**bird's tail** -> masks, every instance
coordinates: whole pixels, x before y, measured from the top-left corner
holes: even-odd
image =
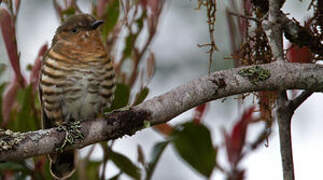
[[[75,150],[71,150],[69,151],[65,151],[61,153],[52,153],[49,155],[50,163],[50,172],[54,178],[63,180],[68,178],[69,177],[74,173],[75,169],[76,156],[76,152]]]

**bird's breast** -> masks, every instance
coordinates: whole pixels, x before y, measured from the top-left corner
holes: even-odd
[[[42,99],[45,106],[45,112],[54,117],[60,117],[61,121],[80,120],[80,121],[94,118],[99,114],[100,114],[105,107],[110,107],[112,102],[115,88],[115,81],[113,67],[110,59],[100,59],[94,60],[88,63],[75,62],[71,63],[70,60],[65,60],[61,57],[57,57],[49,55],[47,59],[44,60],[42,70],[41,83],[41,88],[43,92]]]

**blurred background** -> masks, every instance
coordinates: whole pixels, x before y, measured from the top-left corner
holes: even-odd
[[[148,98],[164,93],[183,83],[203,75],[207,75],[208,69],[208,59],[207,48],[200,48],[196,45],[209,42],[209,36],[205,9],[196,10],[197,4],[196,0],[166,0],[157,34],[150,48],[155,52],[157,69],[154,77],[149,85],[150,91]],[[292,128],[295,174],[297,179],[317,179],[322,178],[321,167],[323,147],[322,138],[323,117],[322,104],[323,98],[322,94],[315,93],[297,110],[293,118]],[[59,24],[52,2],[48,0],[31,0],[22,2],[18,17],[17,32],[18,48],[21,53],[21,67],[27,75],[26,68],[28,64],[33,64],[39,49],[45,42],[50,42]],[[282,171],[279,147],[278,130],[275,122],[268,148],[263,145],[243,160],[242,167],[246,168],[246,180],[263,180],[282,179]],[[204,121],[211,130],[214,143],[219,144],[224,143],[220,128],[231,129],[236,120],[240,117],[243,110],[251,105],[253,98],[249,97],[240,105],[235,97],[228,97],[224,101],[218,100],[211,103]],[[231,55],[228,29],[224,12],[226,7],[233,11],[239,13],[236,9],[232,9],[226,0],[218,0],[215,31],[215,40],[219,49],[215,54],[213,61],[212,71],[234,67],[229,57]],[[183,163],[172,147],[168,146],[157,166],[153,179],[159,180],[168,179],[180,180],[184,179],[197,180],[205,178]],[[164,139],[162,135],[149,128],[140,131],[131,137],[126,136],[115,141],[114,150],[130,157],[135,162],[137,158],[137,144],[142,145],[145,154],[149,154],[152,147],[155,143]],[[308,0],[301,1],[287,1],[283,9],[285,13],[290,13],[289,17],[293,17],[298,20],[303,21],[312,12],[306,12],[310,1]],[[170,121],[170,124],[176,124],[192,117],[192,111],[188,111]],[[0,35],[0,62],[8,63],[8,59],[2,38]],[[253,139],[258,132],[259,125],[252,125],[248,132],[247,139]],[[119,172],[111,162],[107,166],[108,178]],[[90,1],[80,0],[79,4],[83,12],[89,12]],[[92,158],[98,159],[103,156],[100,148],[96,148]],[[210,179],[225,179],[216,169]],[[220,151],[218,155],[219,160],[225,162],[225,152]],[[12,73],[8,71],[1,81],[12,78]],[[88,151],[89,147],[82,149],[82,154]],[[131,179],[127,176],[123,175],[121,179]]]

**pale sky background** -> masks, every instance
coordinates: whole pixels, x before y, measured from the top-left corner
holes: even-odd
[[[208,56],[205,49],[198,48],[196,44],[208,42],[208,30],[206,22],[205,11],[195,11],[196,0],[167,0],[161,20],[160,28],[151,48],[155,53],[157,66],[156,74],[149,85],[151,91],[150,97],[159,95],[185,82],[207,74],[208,62]],[[319,179],[323,178],[321,171],[323,144],[321,138],[323,136],[322,105],[323,98],[322,94],[314,94],[297,110],[293,118],[292,125],[295,172],[297,180],[314,179]],[[21,53],[21,68],[25,68],[27,64],[33,63],[40,47],[46,42],[50,42],[58,25],[57,19],[51,1],[35,0],[22,1],[20,13],[18,17],[18,47]],[[276,122],[270,139],[268,148],[261,146],[257,151],[250,154],[242,161],[241,168],[246,168],[246,180],[277,180],[282,179],[281,164]],[[220,99],[211,103],[205,122],[211,130],[215,145],[223,141],[220,131],[223,126],[229,131],[240,116],[241,111],[235,99],[231,97],[222,103]],[[172,146],[168,146],[157,167],[153,179],[158,180],[170,179],[179,180],[189,179],[194,180],[200,180],[204,178],[186,165],[175,153]],[[145,129],[130,137],[123,137],[115,142],[114,150],[121,152],[136,161],[137,155],[136,148],[138,144],[142,145],[148,159],[151,148],[155,143],[163,140],[162,136],[150,129]],[[216,42],[220,50],[216,55],[214,59],[216,67],[229,67],[231,62],[227,60],[223,62],[223,58],[230,55],[229,37],[223,12],[227,0],[218,0],[217,21],[215,29]],[[288,1],[284,7],[284,11],[299,20],[305,20],[304,15],[308,6],[308,0],[302,3],[295,1]],[[182,122],[191,117],[193,111],[189,111],[171,121],[171,125]],[[253,139],[261,127],[252,125],[248,132],[248,139]],[[3,43],[0,35],[0,61],[7,60]],[[110,162],[107,169],[109,177],[118,172]],[[88,12],[88,2],[84,0],[79,2],[83,11]],[[211,179],[224,179],[221,173],[215,170]],[[222,163],[226,159],[224,151],[220,151],[218,157]],[[100,158],[102,154],[98,148],[93,158]],[[251,104],[247,100],[243,107],[247,107]],[[129,179],[126,175],[120,179]]]

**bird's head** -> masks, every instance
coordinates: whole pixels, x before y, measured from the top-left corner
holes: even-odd
[[[88,14],[81,14],[77,15],[74,15],[68,18],[61,26],[57,28],[56,33],[53,39],[52,43],[52,47],[62,50],[69,50],[70,52],[65,53],[74,53],[72,52],[81,53],[91,53],[93,52],[98,53],[98,51],[103,51],[104,47],[101,41],[100,30],[99,32],[98,27],[104,22],[101,20],[97,20],[92,16]]]

